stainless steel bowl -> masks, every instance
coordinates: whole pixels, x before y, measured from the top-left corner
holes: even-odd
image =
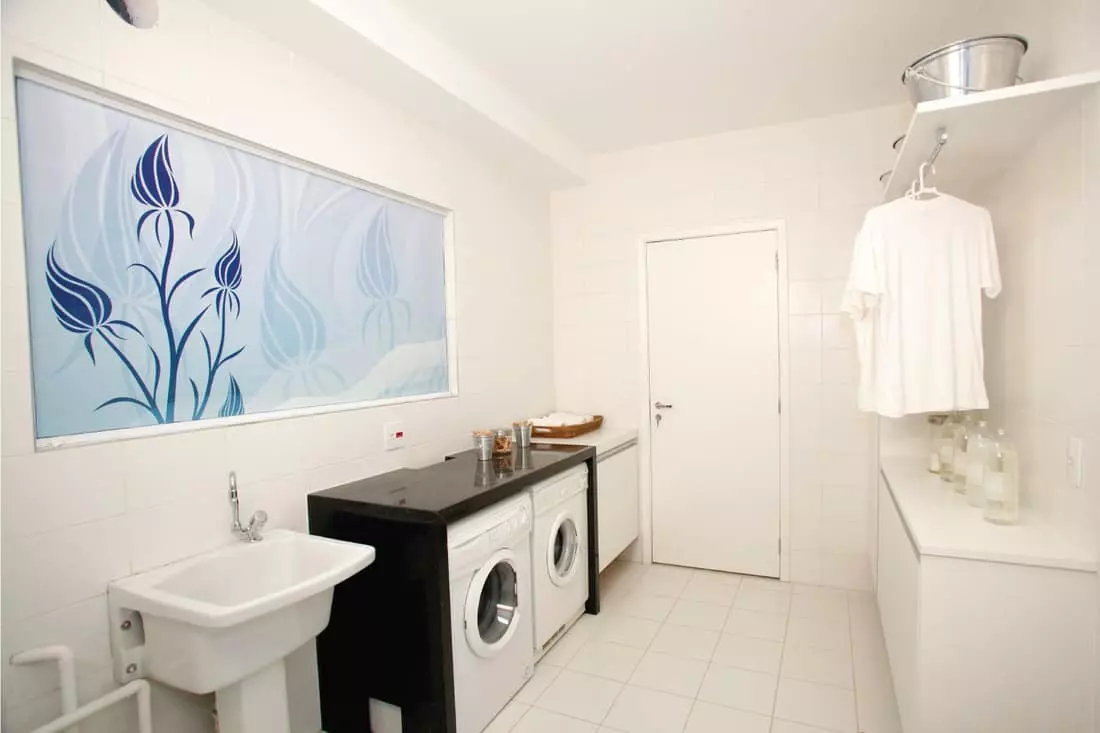
[[[1013,85],[1017,83],[1020,62],[1028,47],[1027,39],[1019,35],[1002,34],[977,37],[963,40],[941,47],[917,59],[906,68],[902,75],[902,83],[907,86],[913,103],[964,95]]]

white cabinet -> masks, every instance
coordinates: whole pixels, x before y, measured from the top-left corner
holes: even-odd
[[[1036,519],[1030,527],[984,527],[979,513],[922,469],[884,462],[878,493],[877,599],[904,733],[1036,733],[1094,733],[1095,660],[1097,600],[1095,560],[1058,536],[1044,537]]]
[[[601,571],[617,557],[639,536],[639,450],[635,442],[597,456],[598,518],[600,565]]]
[[[879,512],[878,574],[877,591],[879,610],[893,676],[900,717],[905,730],[916,730],[913,723],[915,702],[910,696],[914,689],[917,664],[920,561],[911,543],[884,481],[880,479],[878,508]]]

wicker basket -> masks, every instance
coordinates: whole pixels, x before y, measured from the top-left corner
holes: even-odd
[[[600,415],[596,415],[590,421],[573,425],[561,426],[532,426],[532,436],[538,438],[570,439],[597,430],[602,424],[604,418]]]

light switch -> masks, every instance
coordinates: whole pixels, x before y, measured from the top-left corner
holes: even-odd
[[[390,451],[400,449],[404,447],[407,435],[404,427],[403,422],[392,422],[384,424],[384,449]]]
[[[1083,439],[1076,437],[1071,437],[1068,443],[1067,456],[1066,460],[1067,478],[1071,486],[1075,488],[1080,488],[1083,484],[1083,457],[1084,443]]]

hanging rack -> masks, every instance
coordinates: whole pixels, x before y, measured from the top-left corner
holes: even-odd
[[[936,134],[936,142],[925,163],[930,168],[936,161],[948,141],[948,134],[945,127],[938,127]],[[881,183],[886,174],[879,178]],[[888,178],[885,183],[890,183]]]
[[[948,135],[945,127],[941,127],[937,129],[936,138],[936,143],[926,162],[929,166],[933,165],[948,141]]]
[[[922,196],[926,194],[939,195],[939,191],[933,186],[926,186],[926,169],[935,172],[934,164],[946,143],[948,139],[945,127],[939,127],[936,136],[937,141],[935,146],[926,161],[922,162],[918,168],[918,174],[906,195],[907,197]]]

